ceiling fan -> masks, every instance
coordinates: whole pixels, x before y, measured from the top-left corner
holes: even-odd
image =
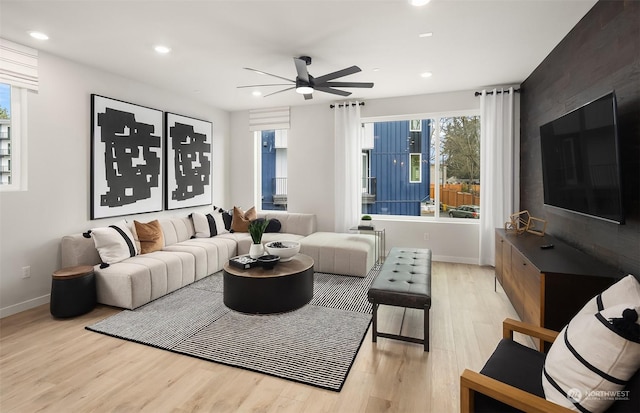
[[[290,79],[258,70],[246,67],[244,69],[258,73],[267,75],[284,80],[291,83],[266,84],[256,85],[237,86],[240,88],[246,88],[264,86],[290,86],[290,87],[264,95],[264,97],[294,89],[299,93],[303,95],[306,100],[312,99],[314,90],[342,96],[348,96],[352,93],[337,89],[335,87],[348,88],[371,88],[375,85],[370,82],[336,82],[332,80],[359,72],[362,70],[356,65],[318,77],[314,77],[309,74],[307,67],[312,61],[311,57],[305,56],[300,57],[293,58],[297,73],[295,80]]]

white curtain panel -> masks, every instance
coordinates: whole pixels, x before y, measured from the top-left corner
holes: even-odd
[[[516,150],[519,146],[515,141],[516,137],[515,128],[515,103],[514,88],[506,89],[494,89],[491,95],[484,89],[480,97],[481,125],[480,212],[479,251],[479,265],[495,265],[495,228],[502,227],[519,203],[515,198],[520,196],[516,192],[519,182],[519,154]]]
[[[340,105],[336,104],[334,108],[335,114],[335,222],[335,232],[348,232],[349,228],[357,225],[361,214],[361,169],[360,165],[362,148],[360,133],[360,102],[348,102]]]

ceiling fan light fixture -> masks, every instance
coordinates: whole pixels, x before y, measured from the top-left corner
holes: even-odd
[[[303,95],[308,94],[312,94],[314,90],[312,87],[308,86],[299,86],[295,88],[296,92]]]

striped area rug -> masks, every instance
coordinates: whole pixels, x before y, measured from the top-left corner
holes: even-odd
[[[371,321],[371,306],[366,296],[369,285],[380,268],[374,267],[366,278],[316,273],[314,279],[314,297],[309,304],[295,311],[271,315],[247,315],[230,310],[223,304],[222,289],[222,273],[217,273],[134,310],[126,310],[85,328],[92,331],[207,360],[263,373],[335,391],[341,390]]]

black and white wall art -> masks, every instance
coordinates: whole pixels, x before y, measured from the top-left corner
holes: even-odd
[[[161,211],[163,206],[163,117],[161,111],[93,94],[91,98],[92,117],[91,124],[91,219],[95,219],[148,212]]]
[[[166,145],[166,210],[211,204],[212,200],[212,145],[213,123],[171,113],[166,113],[165,123],[167,140]]]

